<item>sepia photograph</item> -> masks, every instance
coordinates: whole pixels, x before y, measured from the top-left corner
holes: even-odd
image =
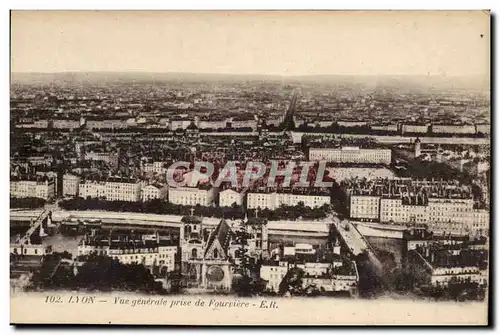
[[[427,325],[488,326],[490,290],[491,105],[490,78],[491,16],[489,11],[92,11],[11,10],[10,15],[10,323],[15,324],[256,325],[346,326]]]

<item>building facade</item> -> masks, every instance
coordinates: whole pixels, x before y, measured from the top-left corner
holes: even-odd
[[[354,219],[367,220],[378,220],[380,216],[380,198],[375,196],[355,195],[350,197],[350,217]]]
[[[90,198],[97,198],[97,199],[106,197],[106,191],[105,182],[91,180],[87,180],[85,181],[81,181],[78,187],[79,191],[79,197],[81,197],[85,199]]]
[[[338,163],[369,164],[385,164],[387,165],[391,163],[391,149],[365,149],[357,147],[343,147],[341,148],[309,148],[309,160],[314,161],[324,161]]]
[[[63,196],[68,196],[75,197],[79,195],[79,186],[81,179],[79,176],[71,174],[64,174],[63,177]]]
[[[232,263],[230,259],[231,254],[230,249],[234,249],[234,234],[225,220],[221,220],[215,228],[211,227],[206,227],[202,224],[202,220],[190,216],[188,220],[184,220],[180,231],[181,263],[182,261],[181,270],[187,281],[186,286],[191,287],[200,288],[209,291],[218,291],[227,292],[231,290],[233,273],[231,269]]]
[[[243,203],[244,194],[243,192],[239,192],[232,189],[226,189],[226,190],[219,192],[219,206],[222,207],[230,207],[234,204],[238,205],[236,206],[241,206]]]
[[[447,232],[455,234],[466,235],[470,234],[474,235],[479,234],[484,235],[489,233],[490,219],[490,213],[485,209],[478,209],[474,207],[474,201],[469,198],[464,199],[450,198],[434,198],[422,199],[418,201],[403,197],[393,197],[358,195],[350,195],[350,215],[351,219],[374,221],[379,221],[383,223],[408,224],[427,224],[431,230],[438,233]]]
[[[168,199],[170,203],[182,205],[187,206],[194,206],[198,205],[205,206],[210,206],[213,204],[216,192],[214,188],[207,189],[203,189],[192,187],[173,187],[169,188],[168,195]]]
[[[167,192],[167,187],[164,185],[151,184],[146,186],[142,188],[142,201],[144,202],[149,201],[155,199],[166,199],[168,191]]]
[[[283,205],[288,206],[295,206],[302,202],[306,206],[311,208],[320,207],[326,204],[330,204],[330,196],[324,195],[285,193],[279,193],[249,192],[247,196],[247,209],[254,209],[258,208],[262,209],[266,208],[272,210],[278,208]]]
[[[43,177],[35,180],[31,179],[19,180],[10,180],[10,196],[16,198],[21,198],[32,197],[47,200],[54,198],[56,190],[55,185],[55,181],[53,178]]]
[[[141,200],[141,183],[133,181],[123,181],[109,181],[105,183],[105,194],[106,200],[111,201],[121,201],[136,202]]]
[[[114,240],[105,238],[99,241],[90,237],[86,236],[79,244],[77,248],[78,256],[88,255],[93,253],[110,257],[117,260],[123,264],[141,264],[145,266],[158,266],[167,268],[167,271],[174,271],[176,268],[176,256],[178,252],[178,246],[174,245],[169,241],[163,241],[158,238],[156,241],[142,239],[135,241],[127,241]]]
[[[85,160],[96,161],[101,161],[106,163],[113,167],[118,167],[119,161],[119,157],[117,153],[113,152],[86,152],[84,158]]]

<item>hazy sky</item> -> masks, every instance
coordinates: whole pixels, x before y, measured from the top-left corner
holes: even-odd
[[[481,12],[159,12],[129,12],[125,11],[103,12],[34,12],[12,11],[11,16],[11,68],[13,72],[110,71],[129,71],[303,75],[311,74],[368,75],[489,75],[490,34],[488,14]]]

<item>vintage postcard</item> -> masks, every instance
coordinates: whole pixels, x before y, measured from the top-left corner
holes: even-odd
[[[10,160],[10,253],[11,323],[17,324],[256,325],[488,325],[491,172],[490,11],[11,11]]]

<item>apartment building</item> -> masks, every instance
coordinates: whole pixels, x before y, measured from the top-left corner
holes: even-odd
[[[458,234],[487,234],[489,231],[490,216],[487,210],[474,208],[474,201],[469,198],[464,199],[448,198],[431,198],[419,200],[402,197],[390,197],[359,195],[351,195],[350,200],[350,215],[352,219],[362,220],[377,221],[385,223],[392,223],[403,224],[407,223],[416,224],[427,224],[432,231],[439,232],[448,232]]]
[[[198,205],[205,206],[210,206],[213,204],[216,194],[215,188],[207,188],[185,187],[173,187],[169,189],[168,195],[168,199],[170,203],[177,204],[187,206],[194,206]]]
[[[81,179],[79,176],[71,174],[64,174],[63,177],[63,196],[68,196],[75,197],[79,195],[79,185],[81,181]]]
[[[260,208],[262,209],[266,208],[272,210],[278,208],[282,205],[291,206],[295,206],[302,202],[306,206],[311,208],[320,207],[326,204],[330,204],[330,196],[323,194],[311,194],[289,193],[279,193],[275,192],[271,193],[259,192],[249,192],[247,196],[247,208],[250,209]]]
[[[16,179],[10,181],[10,196],[16,198],[20,198],[33,197],[48,200],[54,197],[56,191],[55,182],[53,178],[45,177],[40,177],[35,179],[30,178],[28,179]]]
[[[84,158],[86,160],[97,161],[101,161],[105,162],[111,166],[113,167],[117,167],[119,163],[119,157],[118,153],[114,152],[97,152],[91,151],[93,152],[86,152]]]
[[[106,200],[111,201],[123,201],[136,202],[141,200],[141,184],[135,181],[129,180],[108,180],[105,184],[105,194]]]
[[[154,161],[156,162],[148,163],[144,163],[141,167],[143,172],[147,173],[166,174],[168,167],[167,167],[165,162],[159,161]]]
[[[380,215],[380,198],[376,196],[362,195],[356,195],[350,197],[350,217],[354,219],[367,220],[378,220]]]
[[[142,200],[143,202],[155,199],[166,199],[168,191],[166,185],[152,184],[151,184],[142,188]]]
[[[77,248],[78,256],[88,255],[94,253],[111,257],[118,260],[121,264],[142,264],[145,266],[153,266],[155,265],[167,268],[167,271],[174,271],[176,263],[176,255],[178,252],[178,247],[169,241],[163,240],[149,240],[143,237],[139,240],[129,241],[121,239],[102,237],[95,238],[91,237],[85,237],[79,244]]]
[[[323,291],[332,292],[344,291],[351,292],[356,292],[359,279],[357,268],[354,262],[349,262],[345,264],[342,262],[299,262],[277,261],[267,261],[262,264],[260,270],[260,278],[267,282],[266,289],[270,291],[279,292],[279,286],[283,279],[291,268],[297,267],[304,271],[304,277],[302,281],[302,285],[304,289],[311,286],[314,286]]]
[[[266,282],[267,280],[266,289],[275,292],[279,292],[279,288],[280,284],[288,271],[288,262],[284,261],[269,261],[265,262],[261,265],[260,272],[260,278]]]
[[[89,129],[120,129],[127,128],[128,126],[126,119],[87,119],[86,122],[86,127]]]
[[[403,134],[404,133],[415,133],[424,134],[428,133],[430,124],[403,124],[401,128]]]
[[[483,271],[486,267],[486,263],[480,260],[485,258],[486,251],[465,249],[461,248],[461,246],[453,245],[446,246],[437,244],[428,244],[430,245],[418,246],[409,252],[409,258],[413,267],[422,273],[427,274],[424,278],[426,284],[434,286],[442,286],[446,287],[450,282],[459,280],[481,284],[486,284],[488,279],[487,275],[487,271]]]
[[[105,184],[107,184],[103,181],[85,180],[86,181],[81,181],[79,185],[79,197],[85,198],[105,198],[106,196],[106,189]]]
[[[52,120],[52,128],[59,129],[75,129],[80,127],[80,120],[78,119],[56,119]]]
[[[244,196],[244,192],[239,192],[235,190],[231,189],[227,189],[225,190],[220,192],[219,195],[219,206],[222,207],[230,207],[234,204],[238,205],[236,206],[241,206],[243,203]]]

